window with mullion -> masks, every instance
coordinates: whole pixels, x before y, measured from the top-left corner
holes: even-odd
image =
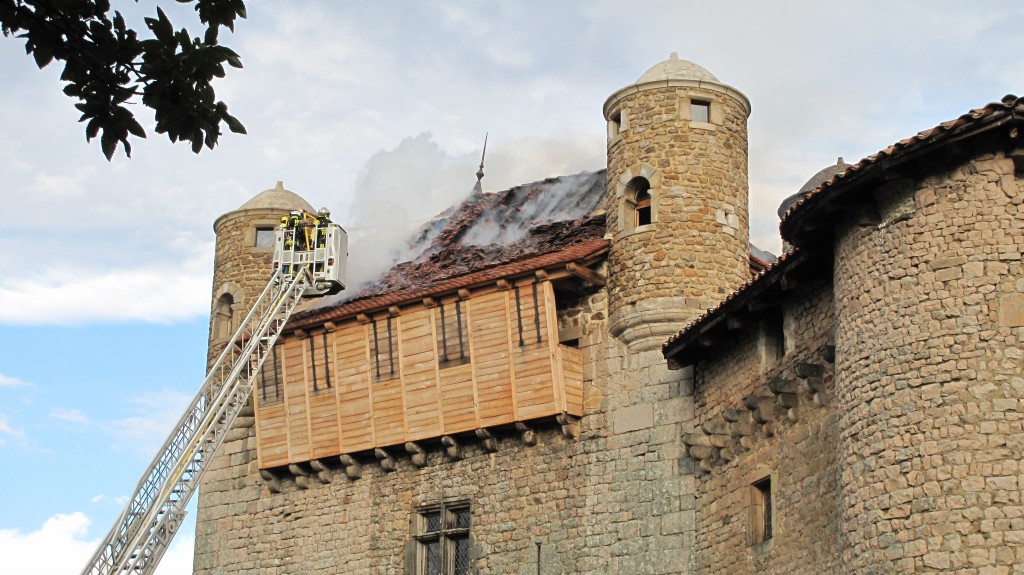
[[[469,542],[470,514],[468,505],[464,502],[453,504],[443,504],[425,508],[419,512],[418,527],[416,537],[418,544],[417,575],[470,575]]]

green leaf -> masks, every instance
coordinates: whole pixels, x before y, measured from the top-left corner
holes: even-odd
[[[227,125],[231,132],[235,133],[244,134],[248,134],[243,124],[236,118],[224,112],[222,116],[223,120]]]

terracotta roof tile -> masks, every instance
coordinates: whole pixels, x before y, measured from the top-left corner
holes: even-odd
[[[447,278],[439,281],[389,292],[381,295],[354,300],[335,307],[313,310],[289,322],[288,329],[296,329],[371,311],[386,308],[390,306],[419,300],[426,297],[452,292],[462,288],[489,283],[505,277],[525,274],[529,272],[589,258],[607,251],[610,243],[604,239],[591,239],[562,249],[541,253],[530,254],[517,260],[494,265],[468,273]]]

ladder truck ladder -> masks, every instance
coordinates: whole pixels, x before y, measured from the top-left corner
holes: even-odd
[[[291,276],[277,270],[209,372],[203,385],[142,477],[119,519],[100,545],[82,575],[153,574],[186,513],[185,507],[197,488],[200,480],[236,418],[249,399],[257,376],[285,324],[313,278],[307,266]]]

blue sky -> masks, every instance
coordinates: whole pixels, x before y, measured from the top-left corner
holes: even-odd
[[[408,231],[470,191],[484,133],[489,132],[486,190],[604,166],[603,100],[675,50],[749,96],[751,223],[754,243],[778,251],[776,206],[810,176],[842,155],[848,163],[1009,93],[1024,94],[1024,62],[1020,49],[1024,5],[1002,2],[538,2],[429,1],[419,2],[249,2],[249,18],[221,40],[241,54],[245,67],[216,84],[219,95],[248,128],[249,136],[224,135],[218,148],[197,156],[151,132],[152,117],[139,110],[150,139],[133,144],[134,159],[104,160],[97,145],[87,144],[72,101],[60,94],[59,69],[37,70],[17,39],[0,39],[0,175],[5,223],[0,234],[0,431],[0,554],[12,573],[74,572],[81,568],[203,376],[216,217],[280,181],[316,206],[327,205],[353,238],[350,266],[356,279],[365,279],[389,265]],[[189,573],[192,534],[184,532],[160,569],[163,575]],[[152,11],[152,2],[124,3],[134,17]],[[187,8],[170,11],[193,29]],[[40,565],[37,552],[51,557]]]

